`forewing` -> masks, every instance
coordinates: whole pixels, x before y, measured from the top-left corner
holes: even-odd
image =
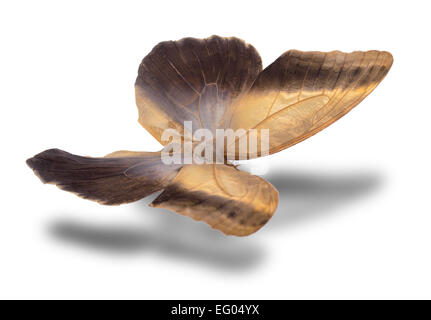
[[[245,236],[253,233],[260,229],[272,216],[276,209],[278,202],[278,191],[269,183],[261,178],[239,170],[232,166],[212,164],[214,165],[188,165],[182,168],[178,175],[174,178],[169,186],[153,201],[152,206],[166,208],[199,221],[204,221],[212,227],[219,230],[228,235]]]
[[[269,129],[269,153],[274,153],[291,146],[309,137],[323,129],[344,115],[365,98],[380,82],[385,76],[391,67],[393,60],[391,53],[380,51],[374,51],[345,53],[338,51],[326,52],[304,52],[292,50],[285,53],[273,63],[260,73],[248,94],[243,97],[234,107],[234,112],[230,125],[233,129]]]
[[[190,137],[191,132],[183,132],[184,121],[191,121],[194,129],[205,128],[213,131],[223,125],[225,119],[230,119],[231,112],[229,108],[235,100],[250,88],[262,68],[260,56],[252,46],[237,38],[224,38],[215,36],[205,39],[185,38],[178,41],[161,42],[144,58],[139,68],[138,75],[135,85],[136,99],[139,112],[139,121],[156,139],[164,145],[168,143],[161,139],[163,131],[168,128],[175,129],[186,137]]]

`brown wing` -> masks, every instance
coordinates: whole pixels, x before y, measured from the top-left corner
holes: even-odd
[[[113,153],[103,158],[80,157],[58,149],[49,149],[27,160],[27,164],[31,167],[43,183],[49,183],[57,185],[61,189],[75,193],[81,197],[109,205],[133,202],[162,189],[175,177],[181,167],[177,165],[164,165],[161,160],[160,152],[136,152],[122,151]]]
[[[174,178],[169,186],[153,201],[152,206],[166,208],[176,212],[204,222],[228,235],[245,236],[253,233],[260,229],[272,216],[276,209],[278,202],[278,192],[271,184],[259,177],[237,170],[234,166],[222,165],[187,165],[181,169],[178,175]]]
[[[262,68],[260,56],[252,46],[237,38],[224,38],[215,36],[205,39],[185,38],[178,41],[161,42],[144,58],[139,68],[138,75],[135,86],[136,100],[139,112],[139,122],[160,142],[165,146],[167,141],[161,141],[161,136],[164,129],[172,128],[183,134],[184,121],[192,121],[193,129],[206,128],[212,130],[221,126],[224,120],[231,117],[229,108],[234,100],[249,89]]]
[[[273,63],[261,72],[247,95],[242,98],[236,105],[230,124],[233,129],[269,129],[269,153],[274,153],[291,146],[313,135],[326,127],[344,115],[360,102],[377,86],[387,73],[392,65],[393,59],[390,53],[382,51],[374,51],[345,53],[336,51],[326,53],[322,52],[303,52],[295,50],[286,52]]]

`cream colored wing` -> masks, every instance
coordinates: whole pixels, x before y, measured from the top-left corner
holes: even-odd
[[[344,53],[339,51],[327,52],[303,52],[295,50],[286,52],[273,63],[261,72],[250,90],[234,107],[234,112],[229,126],[234,129],[269,129],[269,154],[274,153],[289,147],[313,135],[328,126],[348,112],[365,98],[382,80],[388,72],[394,59],[390,53],[382,51],[375,51]]]
[[[187,165],[182,168],[178,175],[174,178],[169,186],[152,202],[151,206],[165,208],[200,221],[204,221],[212,227],[219,230],[228,235],[245,236],[253,233],[260,229],[272,216],[276,209],[278,202],[278,192],[270,183],[259,177],[237,170],[234,166],[222,165]]]

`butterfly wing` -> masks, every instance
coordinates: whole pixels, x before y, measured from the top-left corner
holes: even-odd
[[[141,152],[119,151],[102,158],[82,157],[57,149],[50,149],[38,154],[26,161],[43,183],[56,184],[60,189],[72,192],[84,198],[108,205],[113,205],[135,201],[162,189],[175,177],[181,167],[180,165],[165,165],[161,162],[160,152]]]
[[[204,221],[212,227],[219,230],[228,235],[245,236],[257,231],[271,218],[276,209],[278,202],[278,192],[271,184],[261,178],[239,170],[232,166],[224,165],[190,165],[184,166],[168,187],[152,202],[151,206],[166,208],[199,221]]]
[[[224,38],[215,36],[205,39],[185,38],[178,41],[161,42],[144,58],[139,68],[138,75],[135,85],[136,101],[139,112],[139,121],[162,145],[166,145],[168,141],[162,141],[161,137],[164,130],[169,128],[174,129],[185,137],[190,138],[190,132],[184,132],[184,121],[191,121],[194,129],[205,128],[212,130],[223,126],[224,119],[228,119],[231,111],[229,109],[233,102],[249,89],[262,68],[260,56],[252,46],[237,38]]]
[[[229,126],[236,130],[240,128],[247,130],[254,129],[269,129],[269,154],[274,153],[289,147],[313,135],[328,126],[348,112],[366,97],[383,79],[391,67],[393,59],[390,53],[382,51],[375,51],[344,53],[339,51],[327,52],[303,52],[295,50],[289,50],[261,72],[250,90],[234,107],[234,112]],[[260,142],[260,135],[258,130],[258,142]]]

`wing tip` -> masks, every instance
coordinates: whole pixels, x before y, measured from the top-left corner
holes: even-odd
[[[41,175],[40,170],[40,160],[35,157],[33,157],[26,160],[26,163],[37,177],[38,177],[40,181],[44,184],[48,183],[48,181]]]
[[[40,179],[42,183],[46,184],[51,182],[50,176],[46,174],[47,170],[46,170],[49,165],[48,161],[46,161],[54,156],[60,154],[65,151],[63,151],[53,148],[55,149],[49,149],[39,153],[32,157],[26,160],[26,164],[31,168],[36,176]]]
[[[380,52],[386,56],[387,66],[388,64],[388,70],[391,67],[394,61],[394,57],[393,57],[392,53],[391,53],[388,51],[382,51]]]

